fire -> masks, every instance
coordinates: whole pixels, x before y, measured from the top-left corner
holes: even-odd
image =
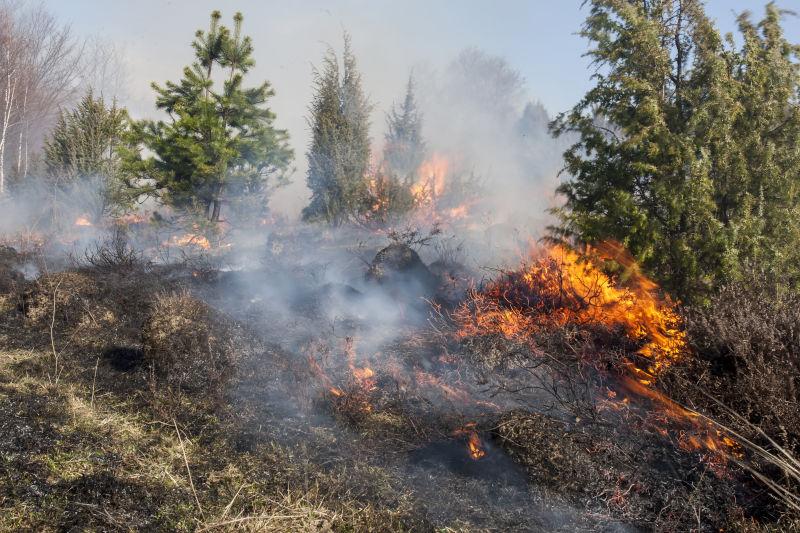
[[[634,270],[629,273],[629,284],[624,287],[619,286],[608,276],[576,253],[561,246],[554,246],[533,256],[534,260],[518,270],[505,273],[479,291],[472,291],[469,301],[455,312],[455,317],[460,327],[458,336],[466,337],[498,333],[511,340],[532,341],[537,333],[569,323],[602,325],[611,330],[622,329],[628,337],[639,345],[638,353],[645,363],[630,368],[641,382],[651,381],[658,373],[683,357],[686,352],[685,334],[680,328],[679,316],[669,301],[659,298],[656,284]],[[605,245],[603,252],[614,250],[610,245]]]
[[[147,222],[147,218],[144,214],[138,213],[130,213],[120,216],[117,220],[118,222],[126,225],[130,225],[139,224]]]
[[[607,372],[610,365],[616,370],[617,391],[609,391],[605,404],[621,410],[630,407],[629,396],[651,404],[671,422],[673,428],[685,428],[685,434],[679,439],[681,448],[714,452],[725,450],[735,455],[736,443],[700,418],[699,414],[682,407],[654,388],[655,381],[664,370],[685,358],[689,352],[685,333],[675,305],[667,298],[659,295],[658,285],[639,272],[634,260],[619,245],[607,243],[586,251],[585,257],[558,245],[539,251],[519,269],[507,272],[478,290],[474,290],[454,314],[458,329],[456,335],[461,338],[495,334],[530,345],[534,353],[541,353],[537,343],[537,336],[570,324],[592,328],[601,327],[631,349],[633,354],[620,362],[604,361],[603,348],[598,348],[587,360],[597,371]],[[601,270],[596,264],[610,259],[626,269],[624,286]]]
[[[420,203],[430,202],[443,194],[445,190],[446,178],[450,170],[450,164],[447,158],[435,152],[432,156],[421,164],[418,170],[418,176],[419,180],[412,188],[412,193],[417,201]]]
[[[175,246],[180,247],[193,246],[198,247],[204,250],[208,250],[212,247],[209,241],[204,235],[188,233],[182,236],[172,236],[169,240],[164,243],[167,246]]]
[[[93,225],[88,216],[84,214],[80,216],[75,220],[74,225],[77,226],[89,227],[93,226]]]
[[[452,434],[457,437],[462,437],[466,436],[467,442],[467,450],[471,458],[476,461],[481,459],[486,456],[487,453],[483,446],[482,440],[475,429],[475,422],[471,422],[456,431]]]

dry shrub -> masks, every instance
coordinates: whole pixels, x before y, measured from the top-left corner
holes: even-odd
[[[782,290],[762,276],[754,275],[748,280],[723,288],[707,307],[691,309],[686,320],[691,342],[697,353],[698,365],[703,366],[703,374],[693,370],[694,375],[701,375],[698,386],[763,430],[782,445],[797,453],[800,442],[800,293]],[[707,405],[711,413],[719,410],[708,398],[692,398]],[[736,420],[730,420],[723,411],[720,416],[737,426]],[[677,390],[677,394],[692,395],[691,391]]]
[[[97,279],[84,272],[74,271],[66,271],[42,276],[35,281],[23,292],[21,302],[22,310],[29,321],[39,324],[50,323],[53,318],[53,312],[55,307],[55,320],[57,325],[69,324],[76,325],[87,319],[91,320],[88,311],[89,305],[97,301],[100,295],[101,289]]]
[[[151,311],[143,327],[142,342],[145,361],[151,365],[156,379],[175,391],[219,393],[232,375],[235,367],[236,354],[232,324],[224,317],[210,309],[205,303],[193,297],[187,292],[158,295],[153,303]]]
[[[145,262],[142,253],[135,250],[131,245],[124,230],[118,227],[114,230],[112,234],[101,241],[96,242],[84,251],[84,258],[75,261],[79,264],[84,263],[87,267],[92,267],[99,271],[108,271],[125,273],[145,267]]]
[[[0,294],[6,294],[14,291],[15,288],[24,281],[24,277],[15,267],[19,260],[19,254],[14,248],[0,245]]]

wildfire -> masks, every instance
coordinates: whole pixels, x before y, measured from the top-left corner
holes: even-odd
[[[144,214],[138,213],[129,213],[121,216],[117,218],[117,222],[127,225],[141,224],[147,222],[147,218]]]
[[[93,225],[88,216],[84,214],[80,216],[75,220],[74,225],[77,226],[89,227],[93,226]]]
[[[698,414],[680,406],[653,387],[656,378],[666,369],[688,355],[686,336],[674,305],[668,298],[659,296],[657,284],[640,273],[633,259],[618,244],[608,243],[586,251],[585,257],[558,245],[535,252],[531,260],[515,271],[506,272],[479,290],[473,290],[466,302],[453,313],[458,327],[457,336],[461,338],[497,334],[514,341],[528,343],[538,354],[537,336],[570,324],[620,333],[615,335],[633,354],[615,365],[617,392],[609,391],[607,403],[617,409],[629,408],[629,395],[651,403],[676,428],[686,428],[679,438],[679,445],[686,450],[725,451],[735,455],[737,451],[735,442],[701,419]],[[623,285],[598,268],[597,263],[611,259],[625,268]],[[609,364],[601,347],[586,361],[602,372],[606,372]]]
[[[627,337],[639,345],[638,354],[646,361],[644,365],[633,365],[631,369],[642,384],[648,384],[661,371],[684,356],[686,349],[685,333],[680,329],[680,319],[670,301],[658,297],[656,284],[633,269],[628,273],[629,279],[625,287],[618,286],[610,277],[576,253],[561,246],[554,246],[536,254],[533,261],[518,270],[505,273],[479,291],[472,291],[469,300],[456,311],[455,317],[460,326],[458,336],[467,337],[498,333],[512,340],[533,341],[536,334],[569,323],[602,325],[611,330],[622,329]],[[611,244],[589,252],[600,252],[606,258],[612,257],[633,267],[633,263],[619,253],[621,249]]]

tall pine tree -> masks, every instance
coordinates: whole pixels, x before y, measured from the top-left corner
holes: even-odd
[[[153,155],[142,159],[139,152],[129,154],[129,167],[149,185],[144,189],[156,193],[166,203],[179,208],[201,210],[210,221],[219,222],[222,204],[244,205],[264,210],[270,189],[287,181],[286,171],[292,159],[287,131],[274,128],[275,114],[265,105],[274,92],[268,82],[249,88],[243,86],[244,77],[254,65],[252,40],[241,32],[243,18],[240,13],[235,14],[233,32],[219,23],[221,14],[214,11],[208,32],[198,31],[193,45],[197,60],[185,70],[179,83],[167,82],[164,87],[152,84],[157,94],[156,107],[170,115],[167,121],[144,121],[136,125],[137,140]]]
[[[352,49],[349,36],[345,33],[341,69],[337,55],[330,49],[324,58],[322,69],[315,72],[315,94],[311,106],[310,124],[312,132],[311,145],[307,154],[308,162],[307,184],[311,192],[310,202],[303,211],[304,220],[324,220],[334,225],[339,225],[369,209],[367,176],[370,158],[369,117],[371,105],[363,90],[361,78]]]

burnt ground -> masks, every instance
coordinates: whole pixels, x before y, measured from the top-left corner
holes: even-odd
[[[403,284],[382,288],[397,305],[387,311],[383,298],[377,301],[362,267],[348,266],[352,278],[330,283],[311,264],[297,269],[271,261],[248,271],[225,272],[193,262],[170,266],[83,267],[41,276],[33,282],[8,275],[0,302],[0,530],[71,531],[75,530],[466,531],[594,531],[781,530],[785,525],[760,519],[753,511],[761,496],[734,471],[717,473],[698,454],[683,452],[665,436],[652,432],[635,411],[595,420],[585,419],[548,395],[547,386],[526,395],[503,395],[491,386],[503,370],[486,363],[490,356],[522,349],[495,339],[452,340],[400,297]],[[161,339],[153,310],[177,293],[175,320]],[[153,353],[161,345],[177,359],[186,345],[193,364],[162,369]],[[223,348],[211,349],[207,366],[194,365],[206,348],[180,342],[183,331]],[[484,456],[472,458],[467,443],[474,433]],[[189,330],[178,320],[190,304],[195,322]],[[357,380],[352,367],[371,369],[370,378]],[[201,373],[203,387],[188,387],[194,373]]]

